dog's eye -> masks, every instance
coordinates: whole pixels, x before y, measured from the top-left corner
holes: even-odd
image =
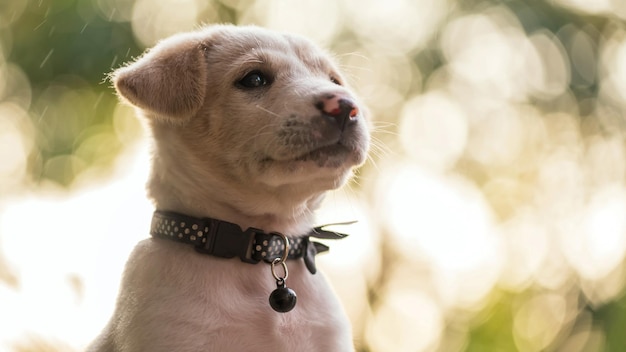
[[[238,83],[241,86],[245,88],[258,88],[269,85],[270,82],[264,74],[258,71],[252,71],[242,78]]]
[[[330,81],[335,84],[338,85],[342,85],[341,81],[337,78],[335,76],[331,75],[330,77]]]

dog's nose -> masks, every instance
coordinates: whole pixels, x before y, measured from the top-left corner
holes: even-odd
[[[334,94],[330,94],[322,97],[316,106],[323,114],[333,117],[337,121],[339,128],[343,131],[347,123],[356,119],[359,112],[358,108],[352,100],[343,96]]]

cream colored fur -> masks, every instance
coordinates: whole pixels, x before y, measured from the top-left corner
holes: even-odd
[[[280,232],[292,237],[307,233],[313,225],[313,213],[326,191],[340,187],[351,175],[353,168],[365,162],[369,141],[363,107],[357,102],[360,111],[353,125],[341,133],[323,117],[315,104],[323,95],[338,94],[356,99],[336,66],[325,53],[303,38],[253,27],[209,26],[195,32],[176,35],[161,42],[137,60],[113,73],[112,78],[119,95],[135,107],[148,122],[154,138],[153,167],[148,189],[157,209],[177,212],[196,217],[211,217],[236,223],[244,229],[251,227]],[[353,343],[349,322],[323,275],[308,273],[302,260],[288,260],[290,274],[286,284],[298,293],[298,303],[290,313],[276,313],[268,305],[268,295],[277,287],[268,265],[242,263],[238,258],[226,259],[199,254],[191,246],[171,241],[148,239],[138,243],[127,263],[115,311],[107,327],[87,351],[300,351],[353,351]],[[270,85],[248,90],[236,83],[252,71],[259,71],[271,77]],[[342,145],[329,153],[324,147],[329,146]]]

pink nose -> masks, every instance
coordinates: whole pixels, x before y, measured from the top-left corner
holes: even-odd
[[[331,94],[322,97],[316,106],[320,111],[326,115],[333,117],[337,122],[342,131],[345,127],[347,122],[355,120],[359,112],[359,110],[355,103],[350,99],[336,94]]]

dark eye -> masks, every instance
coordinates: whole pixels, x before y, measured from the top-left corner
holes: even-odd
[[[330,81],[333,83],[341,86],[342,85],[341,81],[337,78],[335,76],[331,75],[330,77]]]
[[[266,76],[262,72],[256,71],[252,71],[242,78],[238,83],[242,87],[251,89],[258,88],[269,85],[270,83]]]

